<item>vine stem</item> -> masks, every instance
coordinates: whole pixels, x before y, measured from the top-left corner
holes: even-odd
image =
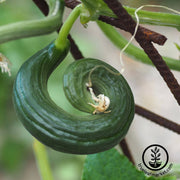
[[[71,45],[70,49],[71,53],[76,60],[78,59],[82,59],[83,57],[82,53],[81,52],[73,39],[69,33],[68,38],[69,40]],[[46,1],[42,0],[33,0],[33,1],[38,7],[45,16],[47,16],[49,11],[48,4],[47,5]],[[59,32],[59,29],[56,31]]]
[[[67,47],[67,41],[68,35],[74,23],[79,16],[81,12],[82,6],[83,5],[79,5],[75,7],[72,11],[67,19],[61,28],[59,34],[58,38],[55,41],[55,46],[59,49],[65,49],[63,48]]]
[[[46,150],[45,146],[37,140],[35,138],[34,140],[33,147],[35,156],[36,158],[36,162],[39,169],[39,170],[42,180],[53,180],[53,178],[49,163]]]
[[[179,15],[163,12],[155,12],[143,10],[140,10],[138,14],[140,19],[140,23],[143,24],[157,25],[162,26],[166,26],[173,27],[179,29],[180,29],[180,17]],[[65,3],[67,7],[72,9],[79,4],[80,4],[80,2],[76,0],[65,0]],[[112,15],[108,17],[108,15],[100,16],[100,18],[104,17],[106,20],[106,17],[108,21],[108,18],[111,22],[109,23],[114,23],[112,22],[117,20],[117,16],[112,12],[108,11],[110,12],[107,13]],[[136,8],[134,8],[126,6],[123,5],[123,6],[130,15],[134,18],[135,18],[134,12],[136,11]],[[110,24],[112,25],[114,24]]]
[[[42,19],[31,20],[16,22],[14,23],[1,26],[0,31],[0,44],[3,43],[13,40],[14,40],[27,37],[37,36],[47,34],[52,32],[60,27],[61,21],[61,13],[60,9],[62,9],[62,6],[59,1],[55,0],[54,1],[50,1],[50,3],[48,3],[49,11],[50,9],[48,16]]]
[[[97,23],[100,28],[103,32],[116,47],[120,49],[123,49],[128,42],[115,28],[110,25],[105,23],[101,21],[97,21]],[[152,65],[153,65],[152,61],[150,61],[150,60],[143,50],[132,44],[129,44],[129,45],[125,51],[124,52],[135,59],[135,60],[140,61],[147,64]],[[177,61],[179,60],[168,57],[163,57],[163,58],[167,64],[169,68],[175,70],[180,71],[180,61]]]

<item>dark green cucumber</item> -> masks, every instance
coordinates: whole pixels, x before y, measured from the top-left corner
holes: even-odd
[[[134,116],[134,102],[132,93],[125,79],[121,76],[114,75],[102,67],[95,69],[91,77],[93,85],[93,89],[98,93],[104,94],[109,97],[111,101],[109,109],[112,112],[105,114],[105,113],[93,115],[93,109],[87,102],[92,102],[90,94],[85,85],[88,81],[88,73],[97,65],[101,65],[105,66],[111,70],[117,72],[113,67],[99,60],[93,59],[83,59],[72,63],[67,69],[64,75],[64,88],[66,96],[75,107],[90,114],[82,116],[65,112],[62,108],[57,106],[51,99],[47,90],[47,82],[50,75],[58,65],[65,57],[68,51],[68,48],[62,51],[58,50],[52,42],[51,44],[35,54],[23,64],[18,73],[14,84],[13,95],[14,105],[19,118],[27,130],[42,143],[58,151],[76,154],[87,154],[100,152],[111,148],[120,142],[127,132]]]

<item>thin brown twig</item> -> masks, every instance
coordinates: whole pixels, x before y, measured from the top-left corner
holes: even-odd
[[[65,3],[66,7],[73,9],[78,5],[80,4],[80,2],[76,0],[65,0]]]
[[[70,50],[72,55],[76,61],[77,60],[84,58],[80,50],[79,49],[79,48],[75,42],[71,35],[68,35],[68,38],[70,42],[71,46]]]
[[[171,121],[166,118],[163,117],[148,110],[138,105],[136,105],[135,108],[135,113],[148,119],[155,123],[159,124],[159,125],[164,127],[177,133],[180,134],[180,125],[176,123]]]
[[[121,141],[119,144],[125,156],[126,155],[128,157],[129,161],[131,161],[134,166],[135,164],[135,162],[130,150],[127,143],[127,142],[125,138],[122,140]]]
[[[33,0],[33,1],[36,5],[41,11],[45,16],[47,16],[49,11],[48,5],[47,4],[45,0]]]

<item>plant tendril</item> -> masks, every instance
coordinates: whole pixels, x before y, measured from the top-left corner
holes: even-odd
[[[49,9],[49,13],[47,17],[40,19],[31,20],[21,21],[5,25],[2,25],[0,29],[0,43],[4,43],[10,41],[22,38],[37,36],[45,34],[51,33],[56,30],[60,27],[62,21],[61,20],[63,5],[63,3],[58,0],[50,0],[52,1],[47,1],[47,2]],[[0,0],[0,4],[2,1]]]
[[[92,86],[91,76],[94,70],[100,67],[103,67],[104,68],[111,73],[118,76],[122,74],[119,72],[120,73],[116,73],[111,70],[105,66],[103,65],[97,65],[93,68],[92,69],[89,73],[88,77],[88,81],[90,81],[86,84],[88,88],[89,87],[93,87]]]
[[[122,56],[124,52],[133,40],[135,38],[138,28],[140,22],[139,19],[138,14],[137,16],[138,11],[145,7],[157,7],[166,9],[175,13],[180,14],[180,12],[173,9],[169,8],[165,6],[157,5],[145,5],[141,6],[135,10],[134,14],[137,22],[135,28],[134,32],[132,36],[128,42],[124,47],[120,53],[120,57],[121,71],[121,75],[124,71],[124,65]]]

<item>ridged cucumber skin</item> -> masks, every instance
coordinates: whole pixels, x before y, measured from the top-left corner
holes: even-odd
[[[19,118],[27,130],[42,143],[58,151],[75,154],[91,154],[107,150],[119,143],[121,139],[125,136],[134,117],[134,101],[131,89],[122,75],[119,76],[111,73],[102,67],[95,70],[92,74],[92,79],[93,87],[96,91],[109,97],[111,101],[109,109],[112,112],[105,114],[92,114],[93,109],[87,102],[92,102],[90,94],[85,85],[88,81],[88,73],[97,65],[103,65],[115,72],[117,72],[114,68],[102,61],[95,59],[83,59],[76,61],[69,65],[64,75],[64,90],[67,97],[74,107],[91,114],[82,116],[66,112],[52,101],[47,90],[47,82],[50,75],[66,56],[69,50],[69,47],[63,51],[57,50],[53,42],[51,44],[38,52],[27,60],[20,69],[15,80],[13,90],[13,100],[16,111]]]

